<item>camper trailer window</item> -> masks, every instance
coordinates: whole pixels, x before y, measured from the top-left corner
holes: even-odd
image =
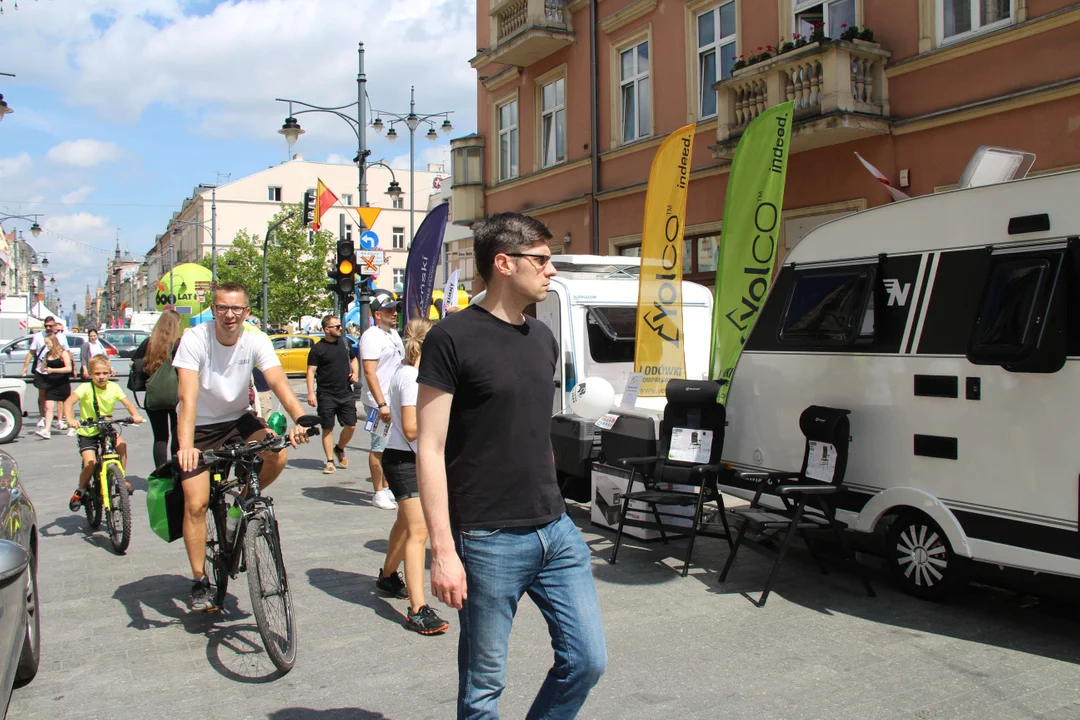
[[[876,273],[874,267],[862,266],[854,268],[804,271],[796,273],[784,318],[781,325],[780,340],[784,345],[823,345],[850,344],[861,338],[873,339],[874,327],[873,283]]]
[[[1037,313],[1037,299],[1049,273],[1050,265],[1048,260],[1040,258],[1006,260],[992,269],[980,312],[976,335],[976,346],[983,348],[1022,350],[1028,342],[1030,333],[1034,330],[1033,321]]]
[[[590,354],[592,360],[599,363],[633,362],[634,358],[636,327],[636,307],[592,307],[587,310],[587,329]]]

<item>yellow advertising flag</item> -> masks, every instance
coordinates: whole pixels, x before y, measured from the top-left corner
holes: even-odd
[[[690,124],[672,133],[657,150],[651,168],[645,202],[635,348],[635,371],[644,375],[638,397],[664,397],[668,380],[686,378],[682,308],[683,244],[685,210],[695,126]]]

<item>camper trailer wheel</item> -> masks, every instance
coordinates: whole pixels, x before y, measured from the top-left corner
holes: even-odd
[[[948,539],[936,522],[922,512],[910,511],[897,518],[888,529],[887,543],[889,568],[901,589],[910,594],[925,599],[942,599],[962,584],[960,559],[954,554]]]

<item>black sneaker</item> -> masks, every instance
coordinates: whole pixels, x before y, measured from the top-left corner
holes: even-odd
[[[448,622],[440,618],[430,606],[425,605],[421,607],[417,613],[408,612],[405,627],[423,635],[433,635],[445,632],[449,626]]]
[[[400,572],[393,573],[385,577],[381,576],[381,569],[380,567],[376,584],[377,588],[393,597],[404,599],[408,597],[408,593],[405,584],[402,579]]]
[[[194,611],[210,612],[216,609],[210,583],[208,578],[205,577],[200,580],[194,581],[191,593],[191,609]]]
[[[69,503],[69,509],[73,512],[78,512],[86,502],[86,491],[81,489],[77,489],[70,498]]]

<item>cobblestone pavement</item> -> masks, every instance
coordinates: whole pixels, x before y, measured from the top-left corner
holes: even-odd
[[[347,720],[453,718],[456,692],[456,614],[432,602],[453,624],[445,636],[422,637],[402,628],[406,601],[383,598],[373,587],[395,514],[371,507],[364,438],[350,446],[351,468],[322,476],[321,453],[314,444],[290,455],[289,468],[269,492],[276,500],[299,625],[299,653],[294,671],[280,678],[261,647],[243,577],[232,582],[225,614],[191,615],[185,608],[191,581],[182,543],[166,544],[149,532],[145,510],[145,478],[151,467],[149,426],[126,430],[132,452],[134,539],[126,556],[115,556],[103,532],[89,533],[84,518],[65,507],[79,467],[73,438],[39,440],[28,426],[19,440],[3,448],[16,458],[39,520],[43,651],[41,671],[32,683],[14,692],[8,717],[26,720],[117,718],[267,718],[271,720]],[[740,593],[760,589],[769,565],[755,552],[741,553],[728,584],[716,583],[727,550],[723,541],[699,539],[692,574],[684,580],[677,572],[685,545],[626,544],[615,567],[605,562],[613,535],[590,524],[585,506],[572,506],[572,515],[591,547],[610,656],[609,669],[583,709],[582,718],[794,718],[935,720],[949,718],[1080,718],[1080,632],[1074,607],[1053,608],[1001,591],[976,586],[949,605],[922,602],[896,592],[879,572],[873,576],[880,596],[868,599],[853,576],[841,571],[821,577],[806,556],[796,552],[783,569],[767,607],[758,610]],[[552,657],[540,613],[526,600],[511,635],[509,682],[500,705],[504,718],[523,718]]]

